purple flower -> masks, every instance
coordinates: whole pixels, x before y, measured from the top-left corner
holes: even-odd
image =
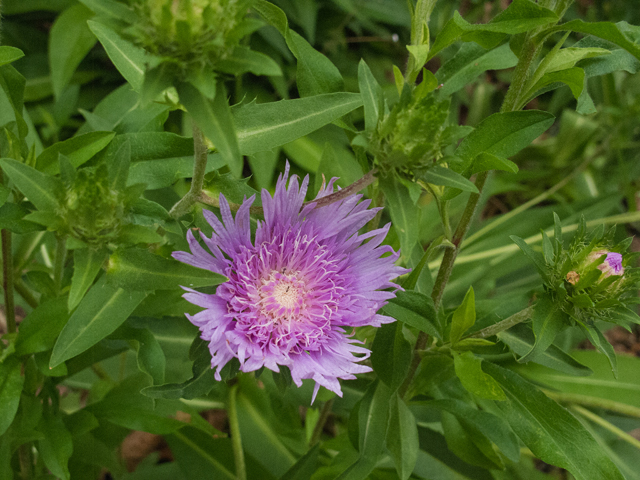
[[[340,201],[316,208],[314,203],[303,204],[308,185],[308,177],[299,185],[297,176],[291,176],[287,189],[288,164],[284,174],[279,177],[273,198],[265,189],[261,194],[265,221],[258,221],[255,240],[251,240],[249,209],[256,196],[245,200],[233,218],[227,200],[220,194],[220,211],[224,225],[212,212],[205,210],[203,214],[214,230],[211,238],[200,235],[211,253],[207,252],[189,231],[188,236],[191,252],[174,252],[174,259],[227,276],[230,280],[218,286],[216,294],[204,294],[188,289],[184,298],[206,309],[188,319],[201,330],[201,338],[208,341],[216,376],[220,380],[220,369],[235,356],[244,372],[254,371],[264,366],[275,372],[279,372],[279,365],[289,367],[294,382],[300,387],[303,379],[315,379],[314,399],[320,385],[341,395],[339,379],[355,379],[355,374],[372,371],[369,367],[358,363],[371,354],[352,337],[352,327],[368,325],[378,327],[395,319],[376,313],[395,293],[381,289],[398,289],[392,280],[407,271],[393,264],[399,256],[390,246],[381,246],[390,226],[359,235],[358,230],[374,217],[378,209],[367,209],[370,200],[361,201],[362,195],[352,195]],[[333,193],[335,177],[319,193],[317,199]]]
[[[600,250],[593,252],[586,258],[590,261],[594,261],[604,255],[606,255],[605,261],[596,267],[601,270],[605,275],[607,277],[614,275],[620,276],[624,274],[624,268],[622,265],[622,261],[623,257],[620,253],[612,252],[605,250]]]

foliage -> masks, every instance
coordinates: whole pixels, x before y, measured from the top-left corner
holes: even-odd
[[[637,246],[631,238],[639,227],[640,14],[621,0],[574,3],[570,0],[438,2],[431,0],[250,0],[3,0],[0,57],[0,220],[5,320],[0,329],[0,478],[98,479],[107,470],[112,478],[365,479],[556,479],[536,468],[539,460],[566,470],[577,480],[640,479],[639,441],[627,432],[640,428],[639,359],[614,350],[610,328],[637,329]],[[216,273],[174,261],[173,252],[201,249],[197,233],[212,239],[213,214],[231,229],[224,198],[234,211],[255,193],[255,203],[238,214],[244,233],[268,224],[266,203],[288,161],[294,174],[309,177],[307,203],[323,192],[316,205],[304,204],[306,213],[361,195],[379,212],[357,210],[363,250],[376,248],[390,225],[381,249],[400,251],[398,265],[411,269],[393,281],[403,288],[375,292],[380,311],[361,314],[377,320],[343,333],[371,354],[357,365],[365,372],[329,391],[306,378],[298,389],[288,368],[245,371],[245,359],[233,357],[218,373],[211,368],[213,352],[196,327],[201,304],[238,271]],[[129,472],[121,454],[122,442],[133,430],[163,436],[174,460],[164,464],[152,453]],[[200,413],[216,409],[223,421],[208,423]],[[317,221],[324,228],[350,217],[339,215]],[[576,349],[587,339],[599,352]]]

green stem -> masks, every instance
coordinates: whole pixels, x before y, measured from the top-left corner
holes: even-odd
[[[7,328],[7,333],[15,333],[17,329],[15,317],[14,288],[14,276],[12,250],[12,235],[10,231],[6,229],[2,229],[0,234],[2,243],[3,273],[3,285],[5,305],[5,312]]]
[[[23,283],[20,278],[15,278],[14,286],[15,290],[25,301],[30,307],[35,308],[37,307],[39,303],[37,299],[33,295],[29,289]]]
[[[30,480],[34,477],[33,470],[33,459],[31,451],[31,443],[27,443],[22,445],[18,449],[18,455],[20,467],[20,475],[22,480]]]
[[[480,330],[471,335],[467,336],[470,338],[486,338],[495,335],[529,319],[533,315],[534,306],[530,306],[497,323]]]
[[[571,409],[579,413],[588,419],[604,428],[628,443],[639,449],[640,449],[640,441],[604,419],[603,418],[584,408],[574,404]]]
[[[230,430],[233,451],[235,463],[237,480],[246,480],[246,469],[239,425],[237,411],[237,396],[238,384],[232,386],[229,392],[229,396],[228,415]]]
[[[482,172],[477,176],[476,185],[479,193],[472,193],[469,198],[466,206],[452,239],[453,248],[448,248],[445,252],[434,285],[431,296],[437,313],[447,283],[451,274],[457,256],[459,251],[459,246],[468,230],[471,222],[474,216],[489,172]],[[408,391],[421,361],[420,351],[425,349],[428,342],[429,336],[424,332],[420,332],[416,341],[413,356],[408,373],[403,384],[399,387],[398,394],[403,399]]]
[[[194,121],[193,123],[194,159],[194,169],[192,177],[190,189],[185,196],[174,205],[169,213],[173,218],[179,218],[185,215],[195,203],[201,200],[201,194],[204,183],[204,178],[206,170],[208,155],[208,149],[206,145],[204,135]]]
[[[548,397],[560,403],[567,404],[578,404],[587,407],[604,409],[619,414],[640,419],[640,408],[620,402],[604,399],[581,394],[568,393],[543,390]]]
[[[66,237],[62,236],[56,237],[56,248],[54,268],[54,283],[56,291],[59,295],[61,290],[65,264],[66,260],[67,253],[66,244]]]
[[[514,70],[513,76],[513,80],[507,92],[501,108],[501,113],[519,110],[519,104],[524,100],[520,98],[526,91],[527,84],[533,63],[539,54],[544,42],[537,43],[534,39],[535,35],[530,32],[525,41],[520,54],[520,59]]]
[[[319,441],[325,425],[328,418],[331,412],[334,401],[332,397],[331,399],[325,402],[322,409],[318,420],[315,426],[310,439],[309,446],[311,447],[315,445]]]

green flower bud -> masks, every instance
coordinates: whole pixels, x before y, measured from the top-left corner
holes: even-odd
[[[103,164],[94,170],[84,169],[78,171],[71,187],[67,190],[62,207],[62,217],[66,221],[68,233],[75,238],[92,245],[102,245],[111,241],[117,237],[125,220],[125,206],[120,193],[111,189],[109,185],[108,168]]]
[[[400,172],[418,176],[437,163],[442,156],[444,126],[448,118],[450,100],[438,101],[431,93],[426,96],[415,96],[409,100],[401,100],[383,122],[381,126],[373,136],[371,143],[373,147],[373,152],[383,169],[394,169]]]
[[[194,68],[214,68],[217,62],[227,57],[237,44],[242,35],[241,29],[243,20],[253,0],[135,0],[134,6],[137,11],[139,19],[128,31],[133,40],[154,55],[175,65],[183,74]]]

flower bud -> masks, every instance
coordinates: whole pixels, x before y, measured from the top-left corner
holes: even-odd
[[[603,272],[605,278],[614,275],[622,276],[624,273],[624,268],[622,265],[622,261],[623,257],[620,253],[612,252],[605,250],[599,250],[589,254],[586,260],[590,263],[595,261],[604,255],[606,255],[605,261],[596,267]]]

